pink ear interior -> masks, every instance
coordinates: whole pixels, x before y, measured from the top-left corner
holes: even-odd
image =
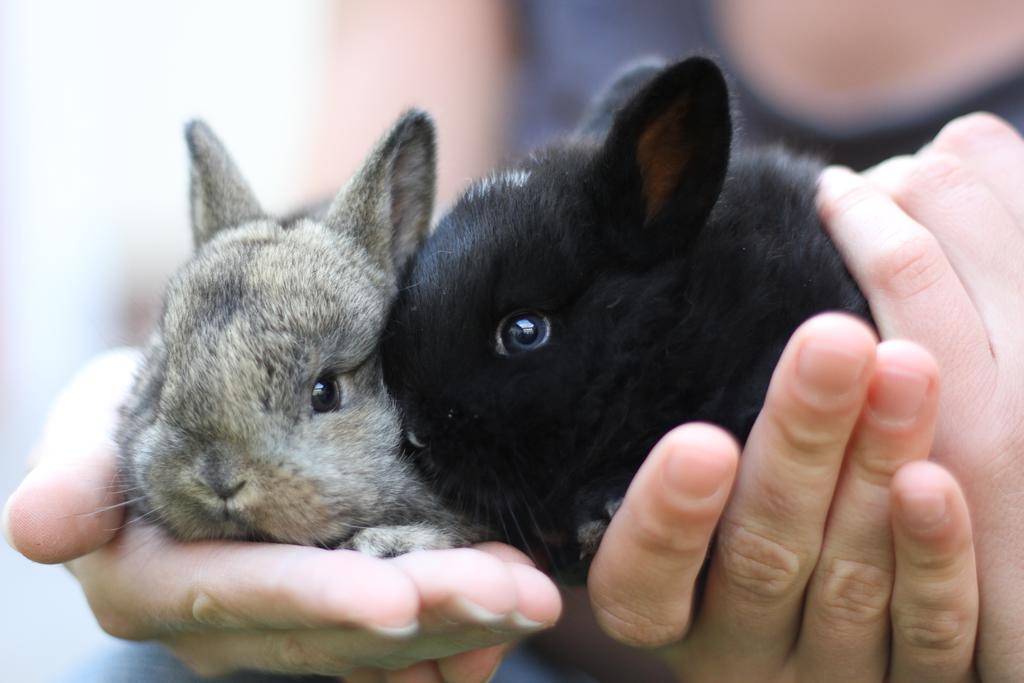
[[[693,145],[686,135],[685,120],[689,106],[689,99],[680,97],[648,124],[637,142],[636,157],[643,183],[643,192],[646,205],[646,218],[650,219],[659,213],[678,184],[692,157]]]

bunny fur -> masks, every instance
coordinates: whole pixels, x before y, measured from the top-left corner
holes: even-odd
[[[419,253],[396,303],[383,345],[385,378],[402,407],[416,463],[447,501],[501,538],[534,553],[535,559],[566,581],[579,580],[631,478],[658,439],[677,424],[700,419],[722,425],[743,441],[761,407],[771,374],[792,331],[812,314],[837,308],[869,319],[868,306],[821,227],[814,199],[819,162],[794,157],[779,149],[732,149],[732,124],[727,83],[712,60],[694,57],[662,69],[647,62],[630,69],[608,89],[571,139],[539,151],[470,188],[442,219]],[[547,342],[525,352],[502,352],[502,329],[519,314],[539,316],[551,324]]]
[[[405,114],[379,142],[356,175],[330,204],[278,220],[265,213],[218,139],[203,122],[192,122],[185,132],[191,159],[192,226],[196,252],[169,284],[158,326],[149,342],[117,431],[121,480],[135,516],[158,524],[179,539],[241,539],[360,549],[377,555],[392,555],[412,549],[463,545],[468,533],[456,516],[446,511],[399,453],[402,421],[382,382],[377,344],[402,271],[428,232],[435,185],[434,125],[426,114],[414,111]],[[323,378],[341,394],[337,406],[325,413],[311,408],[311,390]]]

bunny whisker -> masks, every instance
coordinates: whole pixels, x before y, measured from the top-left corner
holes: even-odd
[[[74,517],[83,517],[96,516],[108,511],[126,507],[145,500],[146,496],[138,496],[138,497],[126,500],[110,505],[98,508],[92,511],[63,516],[63,519]]]
[[[503,493],[505,500],[505,505],[514,526],[522,542],[522,546],[526,551],[534,565],[537,565],[537,560],[530,542],[519,523],[513,507],[507,496]]]
[[[553,569],[557,566],[555,558],[547,541],[544,536],[543,530],[534,513],[534,508],[543,509],[539,506],[532,504],[532,501],[527,501],[525,508],[531,524],[536,535],[535,537],[540,544],[543,551]],[[524,487],[524,491],[529,491],[523,478],[521,471],[517,470],[517,473]]]

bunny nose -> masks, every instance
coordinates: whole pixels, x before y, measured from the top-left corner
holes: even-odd
[[[222,480],[207,481],[209,486],[222,500],[227,501],[234,497],[246,484],[246,480],[242,480],[235,482],[229,483]]]
[[[234,467],[220,458],[210,457],[205,460],[199,474],[203,483],[223,501],[227,501],[234,497],[245,485],[247,481],[241,477]]]

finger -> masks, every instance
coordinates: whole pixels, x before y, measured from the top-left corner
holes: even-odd
[[[433,660],[451,658],[481,649],[494,653],[493,648],[509,640],[509,635],[475,628],[473,636],[462,630],[389,636],[362,629],[334,629],[309,629],[254,632],[234,631],[204,633],[188,632],[172,635],[163,640],[188,667],[204,676],[216,676],[241,669],[247,669],[290,674],[314,674],[340,676],[363,669],[388,670],[385,680],[434,680],[440,677],[440,669]],[[472,665],[480,662],[467,661],[460,673],[470,673]],[[368,678],[370,672],[361,672],[357,677]]]
[[[398,671],[390,672],[385,679],[387,683],[447,683],[444,679],[440,671],[437,663],[433,661],[423,661]]]
[[[994,344],[1014,333],[1014,326],[1006,324],[1005,308],[1008,298],[1015,297],[1024,284],[1019,263],[1024,262],[1024,236],[1008,209],[987,184],[961,158],[934,148],[919,154],[909,163],[903,161],[882,165],[871,178],[872,182],[886,191],[911,218],[934,235],[983,321]]]
[[[805,602],[797,659],[802,678],[809,680],[849,681],[884,680],[887,666],[889,639],[889,602],[893,585],[894,563],[891,532],[890,483],[898,468],[909,461],[928,458],[938,406],[938,371],[934,359],[922,348],[906,340],[880,343],[876,353],[876,368],[869,387],[867,404],[854,431],[830,511],[822,553],[814,571]]]
[[[34,468],[5,504],[3,515],[4,533],[12,546],[31,560],[44,563],[60,563],[85,554],[106,543],[122,523],[124,511],[119,505],[123,497],[117,483],[115,449],[110,439],[117,417],[117,408],[127,391],[139,357],[134,351],[123,350],[104,354],[81,371],[56,401],[48,417],[43,437],[33,454]]]
[[[485,543],[475,546],[476,549],[491,555],[505,562],[516,585],[517,599],[517,607],[514,622],[521,629],[529,631],[538,630],[554,624],[560,618],[562,607],[562,597],[558,588],[547,575],[535,569],[531,560],[522,552],[510,546],[500,543]]]
[[[428,626],[438,619],[441,623],[485,626],[494,629],[526,634],[553,624],[559,615],[561,603],[557,589],[550,579],[534,568],[515,562],[507,562],[492,554],[477,549],[465,548],[449,550],[413,552],[390,560],[411,579],[418,592],[422,612],[420,621]]]
[[[497,646],[473,650],[438,660],[438,668],[445,683],[485,683],[493,677],[509,649],[513,648],[516,643],[507,643]]]
[[[711,425],[693,424],[674,429],[657,444],[631,483],[623,503],[614,516],[604,536],[589,573],[588,589],[597,620],[608,634],[628,644],[654,647],[681,639],[689,625],[694,584],[707,555],[707,547],[730,490],[738,457],[738,446],[729,434]]]
[[[795,332],[775,369],[763,408],[748,439],[733,497],[726,509],[712,555],[705,598],[694,635],[686,645],[693,657],[730,658],[723,661],[734,661],[733,643],[744,642],[745,654],[734,677],[753,680],[781,670],[795,642],[806,583],[817,560],[832,495],[848,441],[861,411],[873,369],[876,343],[874,335],[864,323],[845,315],[825,314],[808,321]]]
[[[890,187],[899,185],[917,162],[916,155],[904,154],[889,158],[863,171],[862,176],[883,191]],[[831,173],[831,169],[826,172]]]
[[[6,537],[13,548],[33,561],[48,564],[62,563],[90,552],[108,541],[123,523],[125,508],[121,505],[122,497],[116,486],[116,456],[110,444],[104,444],[101,448],[87,452],[82,446],[79,460],[59,465],[49,463],[41,465],[29,473],[7,502],[3,514]]]
[[[397,557],[390,561],[403,570],[417,588],[423,611],[436,612],[441,618],[463,623],[500,624],[517,609],[517,593],[511,571],[498,559],[473,548],[439,551],[419,551]]]
[[[360,668],[345,674],[343,681],[340,683],[387,683],[386,678],[387,672],[376,669]],[[209,674],[213,676],[218,674]]]
[[[972,664],[978,617],[978,586],[969,515],[964,498],[954,479],[937,464],[922,462],[908,464],[898,472],[892,484],[894,515],[893,527],[896,556],[896,578],[892,602],[893,643],[891,672],[893,681],[972,681]]]
[[[354,678],[368,680],[389,680],[388,675],[379,675],[381,670],[398,670],[419,664],[415,657],[401,654],[408,643],[399,638],[389,639],[363,630],[303,630],[255,633],[237,632],[183,633],[167,638],[163,641],[184,664],[201,676],[214,677],[241,670],[254,670],[286,674],[345,676],[360,669],[371,669],[359,672]]]
[[[947,395],[978,399],[991,380],[989,339],[981,319],[934,236],[900,209],[884,192],[848,170],[832,166],[821,175],[818,202],[825,225],[870,304],[875,321],[884,338],[907,338],[922,344],[935,356],[946,381]]]
[[[124,529],[111,543],[69,565],[81,582],[100,625],[112,635],[132,639],[154,638],[179,630],[241,629],[274,629],[359,626],[386,634],[416,633],[420,603],[415,584],[398,567],[386,561],[345,550],[332,551],[298,546],[233,542],[198,542],[183,544],[172,541],[155,528],[135,524]]]
[[[956,156],[970,168],[1008,209],[1015,220],[1017,229],[1024,235],[1024,195],[1021,191],[1020,173],[1024,168],[1024,139],[1016,129],[1000,118],[988,113],[974,113],[954,120],[945,126],[931,145],[931,150]],[[1017,174],[1011,171],[1018,168]]]
[[[1002,467],[977,478],[973,461],[963,460],[956,473],[971,497],[972,514],[979,528],[986,530],[976,540],[977,551],[983,559],[983,572],[988,585],[994,588],[985,593],[982,607],[985,623],[978,652],[982,675],[995,680],[1014,680],[1024,668],[1024,653],[1019,646],[1024,628],[1021,623],[1021,602],[1012,591],[1000,591],[1000,587],[1014,587],[1020,584],[1022,572],[1016,553],[1005,540],[1016,536],[1012,515],[1006,515],[1006,500],[1014,500],[1013,485],[1009,484]],[[956,119],[945,126],[932,145],[932,149],[958,157],[991,190],[1012,216],[1019,236],[1010,245],[1019,243],[1024,230],[1024,197],[1022,181],[1024,174],[1024,143],[1020,134],[1004,121],[990,114],[978,113]],[[1020,378],[1020,364],[1024,356],[1019,353],[1022,328],[1013,324],[1021,313],[1021,291],[1019,287],[1002,302],[1006,333],[998,332],[994,343],[1000,376]],[[1005,264],[1010,270],[988,273],[989,279],[1020,282],[1020,260]],[[959,407],[965,416],[977,414],[976,396],[968,396],[966,405]],[[974,440],[964,450],[964,456],[973,445],[977,454],[984,452]],[[989,240],[993,248],[1004,249],[998,240]],[[1010,388],[1015,382],[1001,383],[1001,388]],[[1006,456],[1013,454],[1014,448],[1005,448]],[[1000,347],[1008,350],[999,357]],[[994,489],[991,482],[1000,481]],[[987,241],[979,235],[978,242]],[[987,232],[990,226],[980,226]],[[1011,245],[1006,251],[1016,251]],[[996,419],[1008,419],[1005,414]],[[961,436],[959,443],[967,443]]]

